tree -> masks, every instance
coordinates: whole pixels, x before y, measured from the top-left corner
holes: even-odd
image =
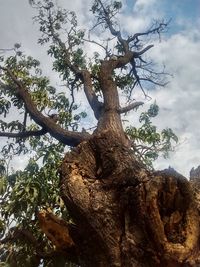
[[[1,120],[1,129],[0,136],[10,138],[15,141],[7,143],[2,150],[0,190],[1,190],[2,219],[0,227],[2,231],[1,248],[1,260],[10,266],[37,266],[41,263],[45,266],[125,266],[199,266],[199,229],[197,171],[193,170],[191,182],[171,168],[161,171],[154,171],[151,164],[161,151],[166,153],[172,149],[172,140],[177,141],[177,137],[170,128],[158,133],[151,120],[158,112],[158,106],[154,104],[139,116],[142,126],[138,128],[131,126],[124,130],[121,116],[141,106],[144,102],[132,101],[133,88],[140,88],[147,98],[144,87],[148,83],[161,86],[165,84],[166,73],[153,69],[153,65],[143,57],[154,45],[146,45],[146,39],[160,34],[165,31],[168,24],[163,21],[154,23],[147,31],[129,36],[119,30],[116,18],[122,4],[116,0],[105,4],[100,0],[95,0],[91,10],[96,20],[89,35],[78,27],[76,15],[72,12],[61,9],[50,0],[29,2],[38,9],[38,15],[34,18],[40,25],[41,38],[37,41],[42,45],[48,45],[48,53],[53,59],[53,69],[60,74],[61,79],[70,94],[71,100],[64,91],[51,86],[48,78],[42,76],[38,61],[21,53],[19,44],[15,44],[13,51],[14,55],[2,56],[0,83],[1,88],[0,111],[6,120]],[[83,90],[98,124],[94,131],[80,130],[80,120],[88,115],[79,109],[75,100],[76,92]],[[32,156],[24,171],[9,172],[9,161],[13,154],[26,154],[31,150]],[[92,43],[102,49],[102,54],[94,53],[92,57],[87,57],[84,51],[85,43]],[[7,118],[12,110],[20,111],[19,119],[8,122]],[[130,103],[126,106],[121,108],[119,92],[123,92]],[[106,41],[101,42],[91,37],[94,30],[106,37]],[[65,146],[72,147],[66,151]]]

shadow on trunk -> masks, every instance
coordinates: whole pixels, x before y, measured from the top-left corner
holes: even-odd
[[[104,133],[95,135],[91,140],[82,143],[66,155],[61,167],[61,190],[62,196],[76,226],[70,233],[75,245],[80,264],[87,267],[102,266],[122,267],[141,266],[198,266],[200,262],[199,253],[199,216],[193,192],[193,187],[189,181],[172,169],[156,172],[150,172],[144,166],[136,160],[131,150],[126,146],[121,144],[116,136],[108,131]]]

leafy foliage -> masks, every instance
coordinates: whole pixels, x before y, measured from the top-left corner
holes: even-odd
[[[22,53],[20,44],[16,43],[9,54],[1,56],[1,61],[4,66],[0,74],[0,114],[3,118],[0,122],[0,131],[11,133],[36,132],[41,130],[37,123],[33,121],[31,115],[19,94],[15,79],[22,84],[39,112],[55,121],[61,127],[66,130],[77,131],[80,127],[80,122],[88,116],[85,111],[81,109],[75,101],[75,94],[83,88],[83,78],[80,73],[87,68],[91,74],[92,84],[98,99],[103,100],[101,92],[101,86],[98,76],[102,60],[110,60],[113,53],[118,58],[125,54],[124,48],[116,30],[114,41],[108,38],[105,45],[87,38],[84,30],[78,27],[78,21],[75,13],[56,6],[55,2],[50,0],[43,1],[29,1],[38,11],[38,15],[33,19],[38,22],[41,36],[38,40],[39,45],[48,45],[47,53],[52,59],[52,70],[58,73],[64,85],[61,89],[51,86],[49,78],[43,76],[39,61]],[[45,132],[44,136],[37,135],[26,138],[19,137],[10,139],[2,148],[1,152],[2,156],[0,160],[0,202],[1,206],[0,235],[3,241],[0,250],[0,260],[7,266],[39,266],[40,262],[36,252],[45,253],[54,250],[51,243],[44,237],[38,226],[37,215],[39,210],[49,208],[70,222],[67,211],[59,194],[59,167],[64,154],[68,148],[61,142],[56,141],[51,135]],[[161,154],[168,156],[169,151],[173,150],[173,140],[176,144],[178,139],[171,129],[165,129],[159,133],[151,120],[158,115],[158,105],[152,104],[148,111],[141,114],[139,120],[142,125],[138,128],[131,126],[127,127],[126,133],[133,141],[132,149],[138,159],[152,168],[154,160]],[[139,57],[136,61],[113,72],[113,79],[118,87],[130,100],[134,86],[139,83],[137,73],[133,73],[133,66],[137,66],[140,72],[146,72],[150,74],[142,79],[151,81],[158,73],[145,69],[148,64]],[[91,10],[96,20],[93,30],[100,26],[103,31],[113,27],[118,26],[115,17],[121,8],[121,2],[113,1],[106,3],[103,10],[100,1],[95,0]],[[13,157],[23,155],[30,156],[27,166],[22,170],[13,170],[9,167]],[[89,59],[84,45],[88,42],[97,45],[103,49],[105,55],[95,52]],[[135,38],[130,46],[138,51],[143,48],[144,44]],[[43,261],[43,266],[57,266],[50,257]],[[10,121],[9,113],[20,114]],[[39,249],[36,242],[42,242]],[[65,266],[72,266],[67,262]],[[115,46],[113,50],[110,43]],[[28,256],[24,260],[24,254]]]
[[[152,124],[152,119],[158,115],[159,109],[158,105],[154,102],[146,112],[141,113],[140,118],[139,116],[139,121],[142,125],[138,128],[132,126],[126,127],[126,132],[130,139],[134,140],[132,147],[134,152],[141,161],[151,168],[153,168],[153,161],[157,159],[161,153],[166,159],[169,155],[169,152],[174,150],[174,146],[172,145],[178,142],[178,138],[172,130],[171,128],[164,129],[160,132],[158,132],[156,126]]]
[[[1,256],[3,257],[3,251],[12,244],[12,250],[7,257],[7,262],[11,264],[14,259],[17,263],[17,266],[32,266],[29,262],[34,260],[34,256],[29,258],[23,259],[23,265],[22,265],[20,255],[32,255],[32,251],[35,245],[30,243],[30,240],[24,242],[23,236],[13,240],[15,231],[19,232],[20,229],[29,233],[34,233],[35,238],[43,240],[41,250],[45,252],[53,249],[51,244],[44,238],[42,233],[39,229],[37,221],[37,212],[41,209],[51,208],[55,213],[60,214],[64,217],[68,216],[62,200],[59,196],[59,167],[64,151],[64,145],[57,143],[52,143],[50,137],[46,138],[45,142],[39,139],[30,138],[30,149],[35,152],[36,156],[31,158],[24,170],[6,174],[5,171],[5,162],[1,161],[1,172],[2,174],[0,180],[1,206],[1,217],[4,221],[1,221],[1,236],[3,237],[7,230],[10,234],[10,242],[6,243],[6,247],[1,250]],[[12,225],[16,225],[13,228]]]

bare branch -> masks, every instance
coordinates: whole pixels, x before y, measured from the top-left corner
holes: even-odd
[[[87,70],[82,70],[80,74],[76,76],[73,82],[69,83],[70,87],[71,85],[70,92],[71,92],[72,102],[69,108],[70,113],[72,110],[73,105],[75,101],[74,95],[74,91],[76,83],[79,79],[80,76],[83,84],[85,94],[89,104],[93,111],[96,119],[98,120],[100,115],[100,110],[102,106],[102,105],[98,100],[98,98],[96,94],[93,89],[92,80],[92,78],[89,71]]]
[[[134,52],[134,57],[137,58],[141,56],[143,54],[154,46],[155,45],[149,45],[143,49],[142,50],[138,52]]]
[[[27,117],[27,111],[26,108],[24,114],[23,127],[23,131],[26,131]]]
[[[164,83],[156,81],[149,78],[140,78],[140,81],[147,81],[154,84],[162,87],[166,86],[169,82],[162,82]]]
[[[169,23],[170,22],[163,23],[165,22],[162,22],[157,25],[159,26],[153,27],[145,32],[141,33],[137,33],[133,35],[134,36],[128,38],[127,42],[129,43],[133,41],[135,41],[135,43],[138,43],[139,41],[139,37],[142,36],[148,35],[151,34],[156,33],[160,34],[160,31],[161,33],[164,29],[165,28],[166,28]]]
[[[109,54],[107,50],[107,47],[105,47],[101,44],[98,42],[97,41],[84,38],[83,37],[83,41],[91,43],[96,45],[100,47],[105,51],[105,52],[107,56]]]
[[[136,109],[140,106],[144,104],[144,102],[137,101],[139,102],[135,102],[125,107],[119,109],[119,112],[120,114],[125,113],[134,109]]]
[[[132,68],[129,74],[129,75],[133,74],[136,80],[132,88],[131,93],[136,84],[137,84],[141,87],[140,88],[142,91],[145,97],[147,97],[147,93],[146,95],[145,91],[142,86],[140,82],[140,78],[137,72],[136,67],[135,61],[134,57],[133,57],[130,63],[132,66]]]
[[[98,1],[101,6],[104,13],[104,18],[110,31],[113,36],[117,37],[118,41],[120,42],[124,49],[124,51],[126,54],[129,50],[128,44],[126,40],[122,38],[121,33],[121,32],[114,29],[112,22],[109,16],[109,14],[105,8],[101,0],[98,0]]]
[[[42,130],[31,131],[27,131],[15,133],[11,132],[0,132],[0,137],[16,138],[27,138],[33,136],[39,136],[43,135],[47,133],[47,130],[45,129],[40,129]]]
[[[82,74],[84,82],[84,91],[88,101],[90,105],[94,112],[94,114],[97,120],[99,119],[100,115],[100,113],[102,105],[98,100],[98,99],[93,89],[93,87],[91,77],[89,72],[85,70],[81,72],[83,73]]]
[[[0,54],[4,54],[5,52],[12,51],[15,49],[13,48],[1,48],[0,50]]]

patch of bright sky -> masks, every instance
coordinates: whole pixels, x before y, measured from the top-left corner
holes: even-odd
[[[179,32],[184,29],[188,27],[188,25],[194,25],[198,23],[200,19],[200,0],[146,0],[126,0],[127,9],[126,10],[129,14],[133,12],[134,6],[136,3],[136,7],[138,3],[141,8],[140,10],[141,11],[143,6],[149,6],[152,8],[148,11],[150,11],[154,9],[154,12],[156,9],[156,13],[161,15],[164,19],[168,20],[172,19],[171,23],[170,24],[170,29],[169,33],[172,34]]]

